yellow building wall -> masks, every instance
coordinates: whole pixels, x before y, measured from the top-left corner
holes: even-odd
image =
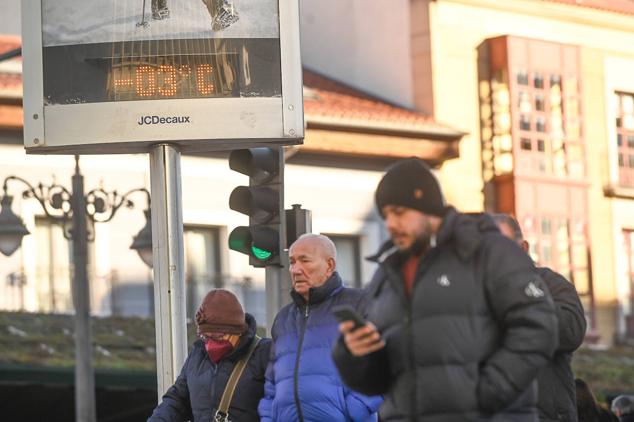
[[[503,2],[496,0],[427,0],[430,30],[432,58],[434,116],[436,120],[469,133],[463,139],[460,148],[460,158],[446,162],[439,173],[448,201],[463,210],[479,210],[483,209],[477,82],[477,47],[487,38],[503,35],[512,35],[611,50],[634,53],[634,17],[584,8],[544,2],[537,5],[533,0],[507,0]],[[417,60],[425,60],[425,54],[414,58],[415,67]],[[421,14],[421,19],[426,19],[426,15]],[[413,22],[418,17],[412,16]]]
[[[609,176],[609,157],[607,133],[605,89],[604,54],[600,51],[586,48],[582,50],[581,59],[583,90],[583,124],[587,150],[587,172],[590,185],[588,192],[588,209],[589,233],[592,258],[592,271],[596,313],[596,331],[601,334],[600,342],[611,344],[618,325],[614,260],[615,250],[613,231],[608,229],[614,225],[611,200],[605,197],[602,187],[607,184]]]
[[[626,199],[609,199],[603,193],[603,187],[609,179],[610,163],[614,158],[608,147],[611,141],[609,126],[615,121],[606,119],[607,100],[604,70],[604,58],[609,55],[634,57],[634,16],[600,11],[589,8],[528,0],[437,0],[427,2],[430,26],[434,119],[468,133],[460,144],[460,157],[446,162],[438,172],[448,200],[462,210],[482,210],[484,205],[481,163],[480,123],[478,89],[478,48],[486,39],[503,35],[510,35],[580,46],[582,51],[583,97],[585,132],[588,146],[589,206],[589,222],[598,327],[602,343],[610,344],[619,323],[616,303],[622,299],[623,289],[618,287],[619,272],[616,259],[620,245],[620,230],[624,225],[634,227],[634,201]]]

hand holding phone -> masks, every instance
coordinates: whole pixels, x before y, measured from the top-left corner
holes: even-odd
[[[337,319],[341,323],[348,321],[353,321],[354,325],[353,330],[355,330],[366,325],[366,321],[361,317],[353,307],[346,305],[341,305],[333,308],[333,314]]]
[[[377,351],[385,347],[385,343],[381,338],[381,336],[376,327],[370,322],[365,320],[357,313],[355,309],[349,306],[340,306],[333,309],[333,313],[340,323],[352,321],[354,325],[352,329],[340,324],[340,330],[343,335],[345,345],[353,356],[361,357],[373,352]]]

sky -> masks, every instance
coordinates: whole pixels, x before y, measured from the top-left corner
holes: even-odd
[[[20,15],[21,5],[21,0],[0,0],[0,17],[0,34],[5,34],[20,35],[21,27],[20,20],[15,18]]]

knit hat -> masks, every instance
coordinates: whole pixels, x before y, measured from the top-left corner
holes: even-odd
[[[244,311],[240,303],[234,294],[229,291],[222,289],[216,289],[210,291],[205,297],[195,316],[198,327],[198,333],[211,332],[220,332],[234,334],[242,334],[247,328]]]
[[[388,168],[387,172],[379,183],[375,195],[375,201],[379,212],[383,217],[382,208],[386,205],[403,206],[417,210],[426,214],[442,217],[445,213],[445,203],[439,183],[427,164],[420,159],[413,157],[399,161]]]

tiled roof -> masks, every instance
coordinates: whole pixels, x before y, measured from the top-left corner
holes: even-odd
[[[345,128],[383,132],[412,133],[422,137],[427,135],[450,138],[460,138],[463,133],[437,123],[430,117],[423,114],[388,102],[309,70],[304,70],[304,107],[306,119],[309,125],[333,126]],[[0,98],[21,98],[22,92],[21,57],[0,63]],[[15,106],[3,105],[0,109],[0,126],[9,127],[19,127],[22,123],[21,112],[14,110]],[[20,47],[20,38],[16,36],[0,36],[0,54]]]
[[[404,132],[427,132],[449,136],[461,136],[460,132],[438,124],[430,117],[418,112],[392,104],[344,84],[305,69],[303,73],[304,81],[304,105],[305,117],[309,125],[313,123],[320,123],[332,125],[371,128],[381,130]]]
[[[541,0],[544,1],[565,4],[596,9],[610,12],[614,12],[623,14],[634,15],[634,0]]]
[[[10,51],[21,46],[21,41],[19,36],[7,35],[0,35],[0,54]]]
[[[17,57],[0,62],[0,98],[21,98],[22,92],[21,56]],[[21,44],[19,36],[12,36],[2,35],[0,38],[0,55],[20,47]],[[0,110],[0,126],[6,123],[4,120],[6,110],[3,109],[7,108],[3,106]]]

